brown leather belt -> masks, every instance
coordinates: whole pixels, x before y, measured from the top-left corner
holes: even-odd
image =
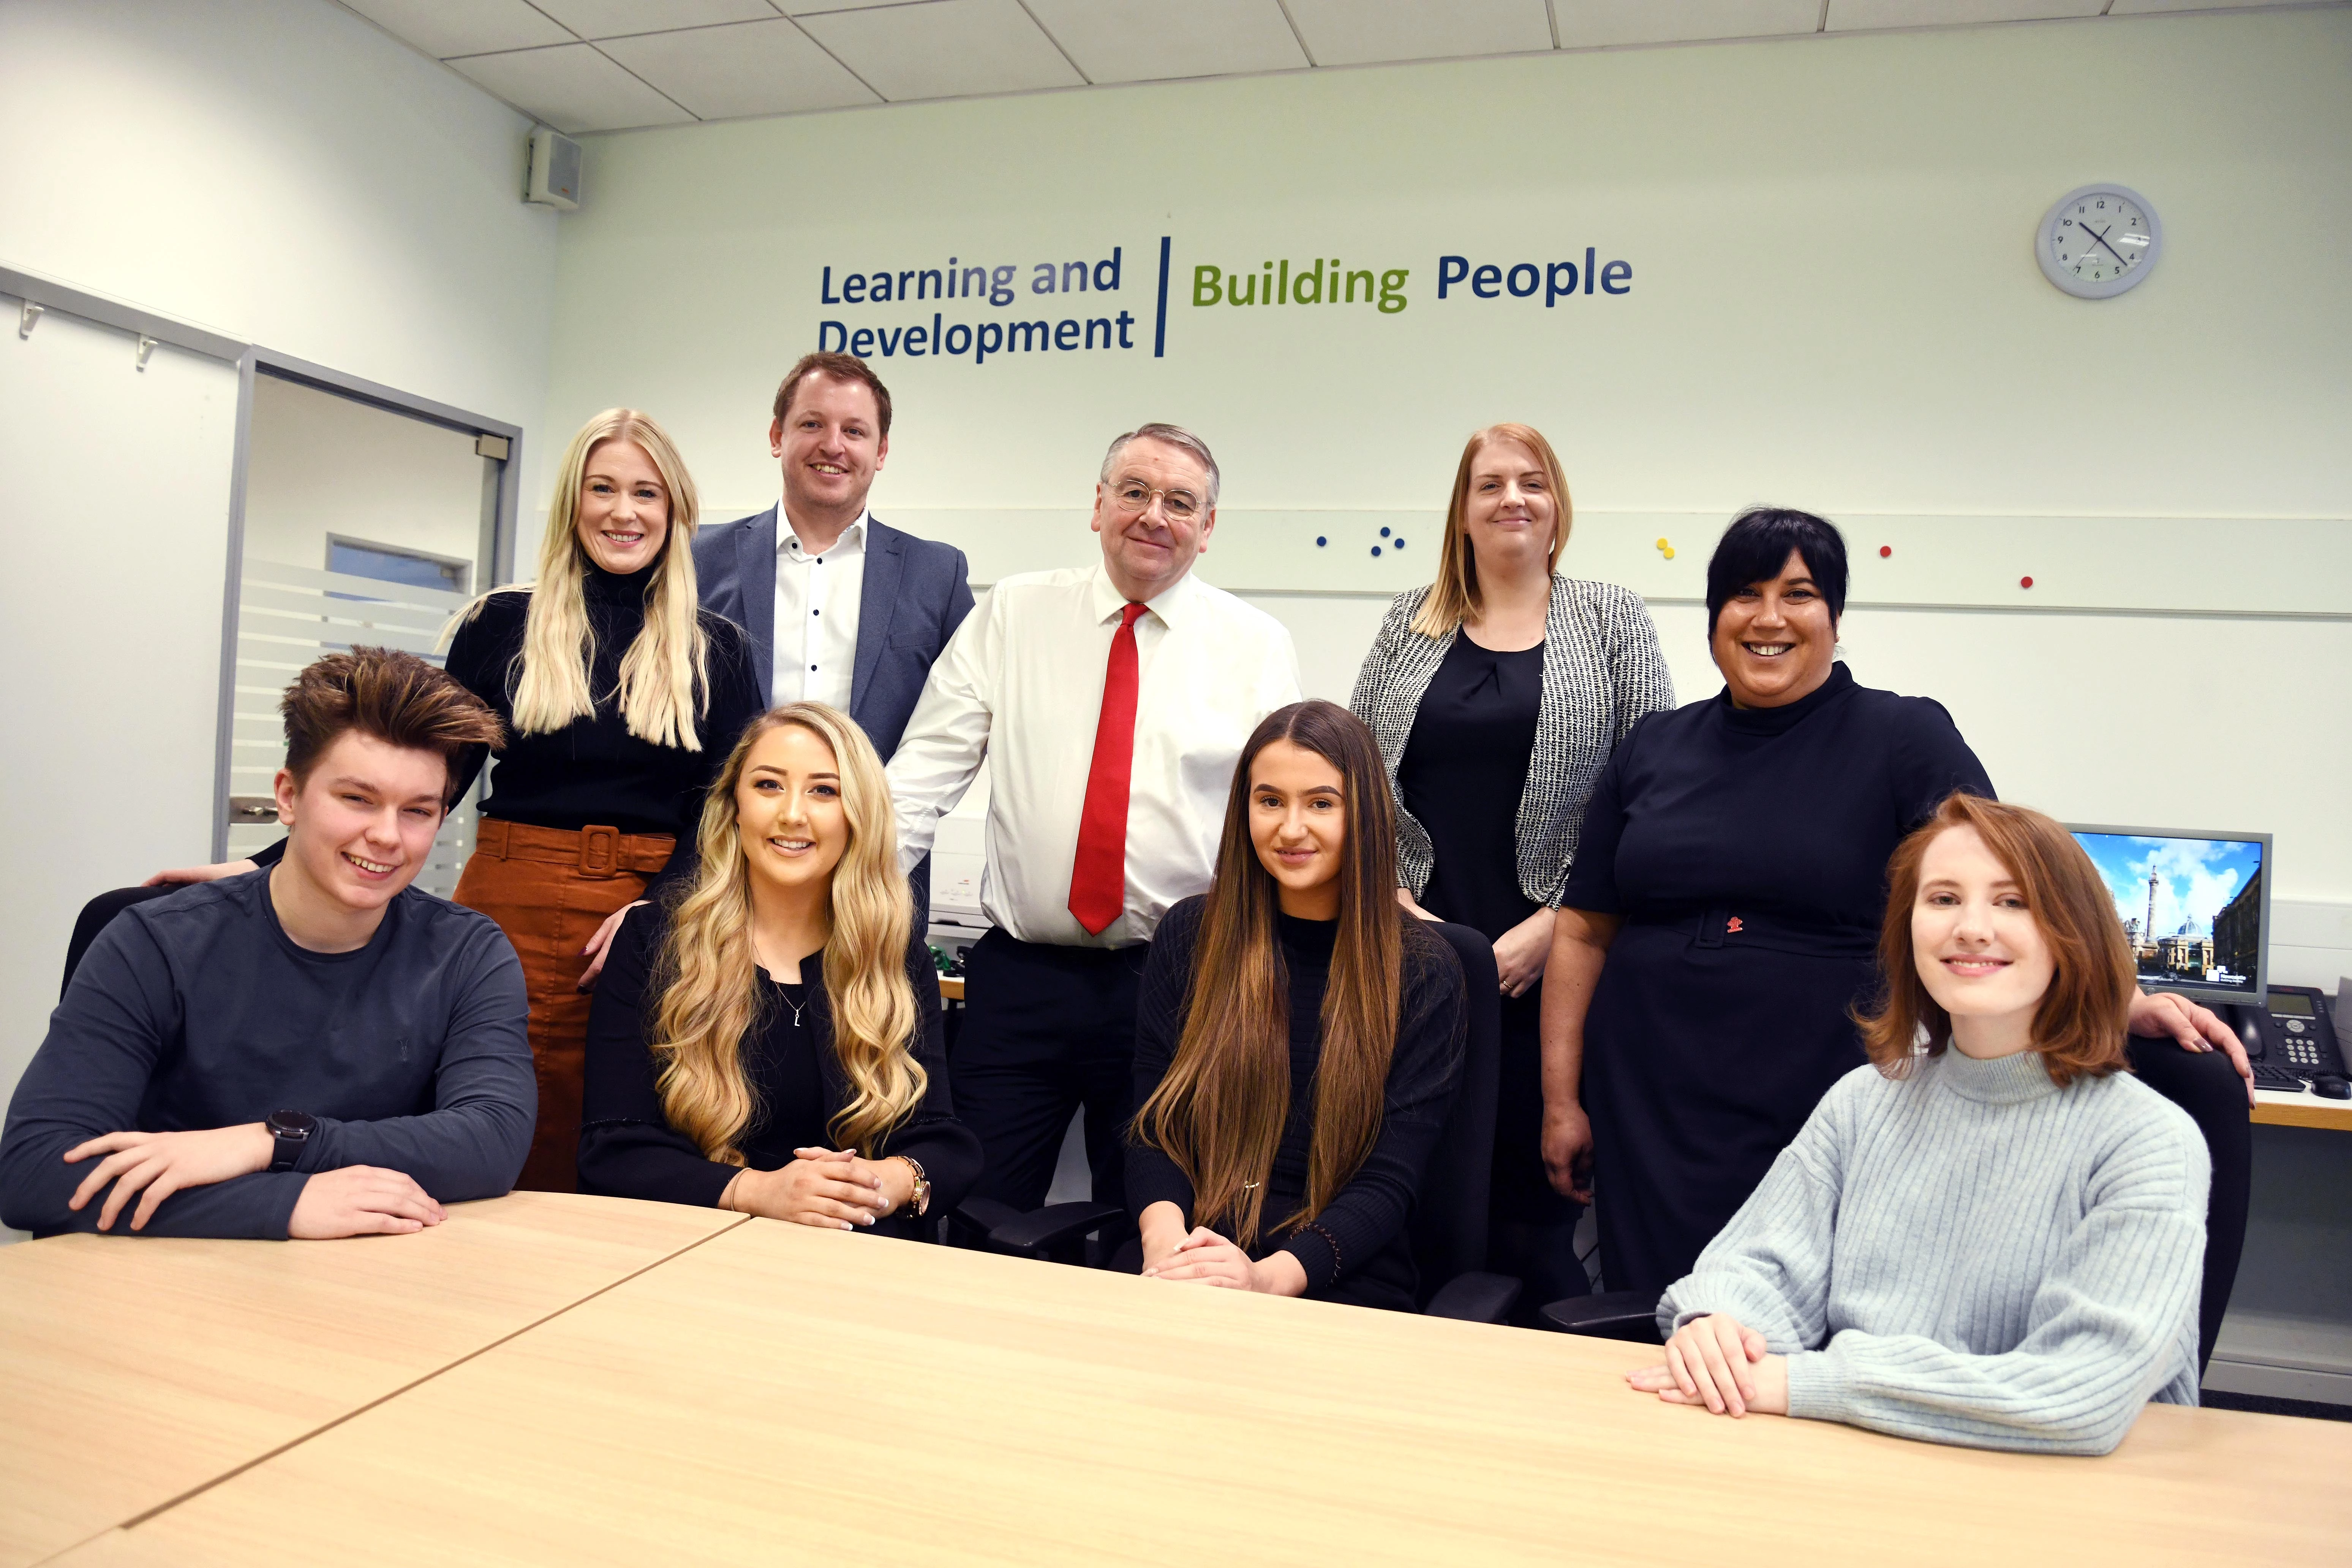
[[[611,826],[593,826],[572,830],[551,828],[482,817],[477,824],[476,852],[501,858],[576,867],[585,877],[606,878],[624,872],[649,875],[659,872],[669,860],[676,840],[669,835],[626,835]]]

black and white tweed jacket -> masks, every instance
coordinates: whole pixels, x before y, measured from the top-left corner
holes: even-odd
[[[1516,824],[1517,871],[1523,894],[1540,904],[1554,904],[1572,865],[1588,796],[1614,746],[1646,714],[1675,706],[1672,680],[1647,609],[1639,595],[1616,584],[1554,576],[1547,622],[1539,714],[1530,766]],[[1433,850],[1427,832],[1405,807],[1395,779],[1424,693],[1459,632],[1433,638],[1411,630],[1412,620],[1430,589],[1423,587],[1397,595],[1360,671],[1349,707],[1372,730],[1381,748],[1397,812],[1399,878],[1417,900],[1433,870]]]

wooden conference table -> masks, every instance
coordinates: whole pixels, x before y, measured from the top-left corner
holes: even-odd
[[[1619,1375],[1655,1352],[1644,1347],[1174,1286],[1080,1269],[618,1200],[523,1194],[454,1208],[446,1225],[415,1236],[320,1245],[66,1238],[0,1249],[0,1564],[501,1563],[1092,1562],[1970,1561],[2342,1562],[2352,1542],[2352,1426],[2154,1406],[2111,1458],[2059,1460],[1941,1448],[1817,1423],[1715,1417],[1631,1394]]]

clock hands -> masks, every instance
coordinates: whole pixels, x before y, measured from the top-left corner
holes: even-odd
[[[2127,267],[2129,264],[2113,246],[2107,242],[2105,232],[2095,230],[2086,223],[2082,226],[2084,232],[2091,233],[2100,245],[2115,256],[2118,263]],[[2110,229],[2115,226],[2111,223]]]

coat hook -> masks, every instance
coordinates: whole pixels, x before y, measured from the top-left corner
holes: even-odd
[[[36,324],[45,312],[46,308],[28,300],[23,301],[18,333],[20,339],[28,339]]]
[[[136,368],[142,373],[147,367],[150,357],[153,350],[157,345],[157,340],[142,334],[138,338],[136,351]]]

